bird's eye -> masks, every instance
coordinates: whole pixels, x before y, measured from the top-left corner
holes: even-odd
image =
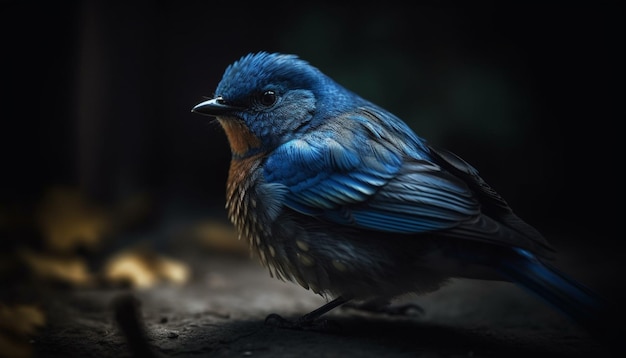
[[[276,101],[277,97],[274,91],[268,90],[263,93],[260,98],[260,103],[265,106],[269,106],[273,105]]]

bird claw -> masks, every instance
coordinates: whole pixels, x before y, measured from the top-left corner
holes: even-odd
[[[366,312],[391,315],[392,316],[416,316],[424,314],[425,310],[420,306],[414,303],[410,303],[399,305],[382,305],[375,303],[366,302],[361,304],[348,302],[343,306],[346,308],[350,308]]]
[[[277,314],[272,313],[266,317],[265,324],[271,326],[279,328],[296,330],[319,331],[337,331],[340,327],[336,322],[325,319],[309,319],[306,315],[301,317],[294,321],[288,320]]]
[[[292,321],[285,319],[279,315],[274,313],[272,313],[266,317],[264,322],[267,326],[268,325],[280,328],[284,328],[295,329],[299,328],[295,321]]]

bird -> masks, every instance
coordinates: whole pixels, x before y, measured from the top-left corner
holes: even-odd
[[[391,112],[348,89],[296,54],[260,51],[246,54],[227,66],[212,96],[194,106],[191,112],[214,117],[224,130],[231,150],[231,160],[226,187],[226,207],[229,218],[271,276],[295,283],[327,298],[327,303],[291,322],[274,313],[266,319],[285,327],[301,329],[322,321],[322,316],[335,308],[348,303],[359,302],[371,307],[384,305],[396,297],[409,293],[423,294],[436,291],[455,278],[508,281],[516,284],[534,294],[555,309],[592,332],[605,332],[605,300],[589,288],[564,273],[553,264],[557,251],[538,230],[519,217],[503,197],[484,181],[476,168],[454,153],[434,145],[418,135],[407,123]]]

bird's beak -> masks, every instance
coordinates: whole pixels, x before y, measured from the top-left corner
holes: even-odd
[[[218,116],[226,114],[241,108],[227,105],[222,97],[216,97],[216,98],[208,100],[198,104],[192,108],[192,112],[212,116]]]

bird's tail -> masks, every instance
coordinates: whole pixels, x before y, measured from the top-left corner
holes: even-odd
[[[618,312],[609,312],[609,304],[589,288],[569,277],[552,266],[543,262],[527,251],[520,249],[515,249],[518,255],[513,259],[500,262],[498,266],[502,274],[548,303],[553,307],[589,331],[593,335],[612,344],[619,345],[620,349],[624,349],[624,343],[619,341],[615,334],[615,325],[611,323],[616,321],[614,315]],[[620,325],[624,323],[619,321]]]

